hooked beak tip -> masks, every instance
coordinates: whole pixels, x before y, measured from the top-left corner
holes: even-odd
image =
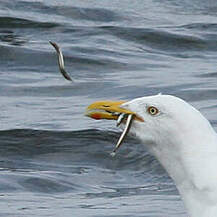
[[[85,115],[91,118],[98,120],[104,119],[111,120],[116,120],[118,121],[117,126],[119,126],[122,119],[126,118],[129,115],[133,115],[134,119],[140,121],[140,122],[144,122],[143,118],[142,118],[134,112],[130,110],[123,108],[122,105],[127,102],[125,101],[97,101],[99,102],[95,102],[88,106],[86,110]]]

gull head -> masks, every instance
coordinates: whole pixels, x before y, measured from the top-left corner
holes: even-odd
[[[124,129],[124,130],[113,152],[114,154],[122,143],[123,139],[128,132],[132,135],[139,139],[158,160],[173,179],[181,195],[190,217],[215,217],[217,212],[217,175],[216,171],[217,159],[217,135],[208,120],[195,108],[183,100],[177,97],[169,95],[157,95],[138,98],[130,101],[122,101],[118,102],[108,101],[95,102],[88,107],[86,111],[86,115],[95,119],[102,119],[117,120],[117,125]]]
[[[97,119],[104,119],[115,120],[117,121],[117,125],[123,128],[125,127],[127,116],[132,115],[133,117],[131,125],[129,131],[130,134],[140,139],[147,146],[151,148],[151,151],[158,151],[159,146],[159,151],[162,150],[163,146],[167,146],[170,144],[173,148],[177,144],[176,140],[179,140],[179,145],[183,139],[191,133],[197,130],[199,122],[203,122],[205,118],[199,119],[203,116],[197,110],[183,100],[177,97],[169,95],[158,95],[138,98],[130,101],[104,101],[96,102],[92,104],[88,107],[86,111],[86,115],[92,118]]]

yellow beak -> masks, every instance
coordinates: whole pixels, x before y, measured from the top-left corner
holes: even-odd
[[[86,110],[85,115],[94,119],[101,120],[99,119],[117,120],[121,113],[122,114],[126,114],[130,115],[130,114],[134,115],[135,119],[143,122],[144,120],[135,113],[129,110],[122,108],[121,107],[122,104],[126,102],[127,101],[97,101],[99,102],[95,102],[88,106]]]

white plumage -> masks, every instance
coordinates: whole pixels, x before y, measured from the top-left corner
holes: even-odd
[[[149,150],[161,163],[173,179],[178,189],[186,207],[190,217],[217,217],[217,135],[208,120],[197,110],[186,102],[176,97],[168,95],[158,95],[146,97],[138,98],[123,104],[121,107],[131,111],[142,118],[145,122],[133,121],[130,130],[130,132],[140,139],[142,142]],[[152,114],[147,110],[151,107],[158,109],[157,114]]]

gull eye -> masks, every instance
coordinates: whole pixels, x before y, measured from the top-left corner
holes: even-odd
[[[149,106],[147,110],[149,114],[154,115],[158,114],[159,112],[159,111],[156,107],[152,106],[150,106],[150,108]]]

